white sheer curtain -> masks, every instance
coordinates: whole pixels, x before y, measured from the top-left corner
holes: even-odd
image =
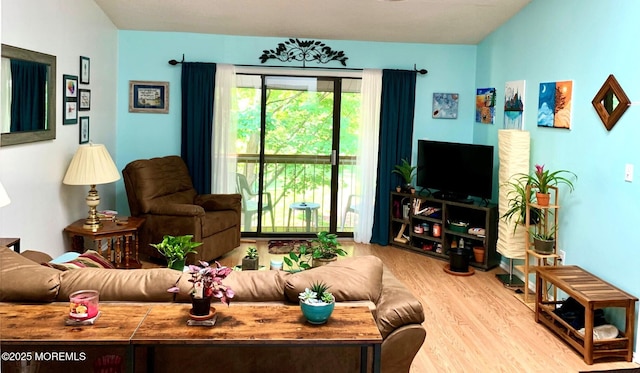
[[[213,138],[212,141],[212,193],[218,194],[236,193],[236,183],[235,179],[237,156],[235,145],[237,125],[237,118],[232,109],[235,98],[236,80],[236,74],[234,65],[222,64],[217,64],[216,69],[216,80],[214,104]]]
[[[354,232],[354,241],[360,243],[369,243],[372,236],[373,219],[376,187],[376,173],[378,165],[379,133],[382,80],[382,70],[374,69],[365,69],[362,76],[361,97],[361,116],[362,120],[359,135],[359,148],[357,156],[357,167],[361,184],[359,213],[358,222]]]

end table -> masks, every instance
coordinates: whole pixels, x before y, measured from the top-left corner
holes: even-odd
[[[20,253],[20,238],[0,238],[0,246],[3,246],[12,247],[13,249],[16,253]]]
[[[84,238],[90,238],[98,247],[98,251],[102,252],[102,240],[106,238],[107,248],[107,252],[106,257],[113,262],[116,268],[128,269],[141,268],[141,264],[139,260],[138,233],[139,228],[144,224],[145,218],[128,217],[126,223],[121,223],[114,221],[102,221],[102,225],[97,231],[87,230],[82,227],[86,219],[81,219],[67,226],[64,230],[69,236],[71,243],[71,251],[84,252]]]

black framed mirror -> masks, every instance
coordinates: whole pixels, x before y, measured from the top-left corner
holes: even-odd
[[[1,48],[2,64],[2,103],[0,127],[0,146],[5,146],[56,139],[56,56],[2,44]],[[24,92],[28,92],[29,97],[25,96]]]
[[[628,108],[630,103],[629,99],[612,73],[606,80],[592,101],[592,104],[596,110],[605,127],[610,131],[624,113]]]

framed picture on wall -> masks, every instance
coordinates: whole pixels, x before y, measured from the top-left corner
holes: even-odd
[[[83,84],[89,84],[90,80],[90,57],[80,56],[80,83]]]
[[[80,124],[79,127],[79,143],[81,144],[88,143],[89,141],[89,116],[79,117]]]
[[[151,81],[129,81],[129,112],[140,113],[160,113],[167,114],[169,109],[169,82]]]
[[[81,111],[85,111],[90,110],[91,96],[91,91],[88,89],[79,89],[79,110]]]
[[[74,75],[68,75],[64,74],[63,77],[63,124],[76,124],[78,119],[78,109],[77,105],[78,95],[78,77]]]

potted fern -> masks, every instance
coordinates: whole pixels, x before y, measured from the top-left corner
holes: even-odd
[[[412,185],[412,180],[415,175],[417,168],[416,166],[412,166],[410,162],[406,159],[402,159],[400,164],[396,165],[392,171],[392,173],[396,173],[402,178],[405,183],[401,188],[405,192],[415,191]]]
[[[203,244],[199,242],[192,242],[193,235],[173,236],[169,235],[165,235],[160,243],[149,245],[155,248],[166,258],[168,267],[176,270],[183,271],[185,266],[185,261],[188,254],[197,253],[195,248]]]

